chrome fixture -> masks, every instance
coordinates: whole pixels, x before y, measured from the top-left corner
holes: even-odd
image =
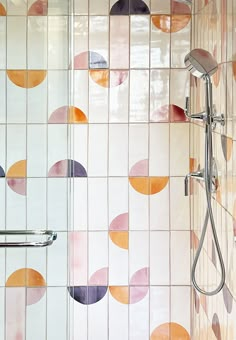
[[[185,195],[188,195],[189,178],[193,178],[204,181],[206,194],[207,206],[203,228],[195,258],[192,265],[191,277],[194,287],[202,294],[210,296],[214,295],[221,291],[225,283],[225,268],[223,259],[217,235],[211,202],[211,193],[216,191],[218,186],[218,176],[216,163],[213,157],[212,135],[212,131],[215,127],[217,123],[224,125],[225,121],[223,114],[217,115],[214,111],[212,101],[212,85],[210,76],[216,72],[218,68],[218,64],[209,52],[202,49],[194,49],[186,56],[184,61],[187,68],[195,77],[202,78],[205,82],[205,111],[195,114],[189,114],[189,98],[186,99],[185,115],[190,119],[202,120],[205,124],[205,159],[204,161],[205,165],[204,169],[190,173],[185,178]],[[209,220],[211,225],[213,235],[220,264],[221,274],[221,281],[214,291],[206,291],[200,288],[196,281],[196,267],[202,250],[208,224]]]
[[[192,0],[175,0],[178,2],[190,5],[192,5]]]
[[[15,241],[10,242],[8,241],[4,242],[0,242],[0,247],[8,248],[11,247],[44,247],[52,245],[53,243],[57,238],[57,233],[53,231],[47,230],[7,230],[3,231],[0,231],[0,237],[3,236],[12,236],[16,235],[23,236],[33,236],[31,235],[38,236],[47,236],[47,239],[44,241]]]

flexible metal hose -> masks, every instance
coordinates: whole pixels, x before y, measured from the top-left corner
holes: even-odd
[[[225,268],[223,259],[217,235],[213,213],[212,208],[211,200],[212,178],[212,163],[213,159],[212,140],[212,133],[211,114],[211,102],[212,98],[211,91],[211,83],[207,82],[206,100],[208,109],[210,110],[210,114],[209,115],[210,119],[206,125],[205,138],[205,171],[204,173],[205,189],[207,204],[207,209],[204,221],[204,223],[198,247],[193,263],[192,267],[191,276],[192,282],[197,291],[205,295],[210,296],[217,294],[221,291],[225,283]],[[209,220],[210,218],[210,221],[213,237],[215,243],[218,256],[220,264],[221,275],[221,279],[219,284],[214,291],[205,291],[199,287],[196,281],[196,267],[202,250],[205,237]]]

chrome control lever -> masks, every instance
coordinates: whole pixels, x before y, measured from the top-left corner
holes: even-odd
[[[189,105],[189,97],[186,97],[185,102],[185,107],[184,112],[186,117],[190,119],[194,119],[201,120],[205,121],[206,119],[206,112],[203,112],[205,111],[195,114],[190,114]]]
[[[189,103],[189,97],[186,97],[185,102],[185,107],[184,112],[186,117],[190,119],[194,119],[198,120],[207,121],[207,114],[205,111],[195,114],[190,114]],[[212,128],[215,129],[217,123],[220,123],[223,127],[225,124],[225,119],[223,114],[221,114],[217,115],[216,112],[215,105],[214,108],[214,113],[213,113],[211,121],[212,121]]]
[[[190,173],[185,176],[185,196],[188,196],[189,194],[189,180],[190,178],[194,178],[198,180],[204,180],[204,169],[201,170],[196,172],[194,172]]]

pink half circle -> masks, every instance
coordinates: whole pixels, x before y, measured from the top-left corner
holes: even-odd
[[[135,272],[131,278],[130,283],[130,285],[135,285],[133,286],[141,285],[139,286],[149,285],[149,268],[145,267]]]
[[[130,295],[129,300],[130,304],[133,304],[138,302],[145,298],[149,290],[149,286],[143,286],[145,287],[139,286],[131,286],[130,289]]]
[[[61,160],[55,163],[50,169],[48,175],[48,177],[87,177],[87,173],[83,165],[78,162],[74,160],[68,159],[64,159],[66,160]]]
[[[106,267],[100,269],[93,274],[92,275],[89,280],[89,285],[102,286],[106,286],[108,283],[108,268]]]
[[[28,15],[31,16],[46,16],[48,13],[48,1],[46,0],[36,0],[31,6],[28,11]]]
[[[149,161],[148,159],[144,159],[134,164],[129,173],[129,176],[132,177],[145,177],[149,176]]]
[[[11,179],[7,179],[7,183],[10,188],[16,193],[22,195],[26,196],[26,179],[24,178],[9,178]]]
[[[45,295],[46,291],[46,287],[33,287],[31,288],[27,287],[27,292],[26,301],[27,305],[31,305],[36,303],[41,300],[44,295]]]
[[[112,230],[116,231],[125,230],[125,231],[129,229],[129,217],[128,213],[123,213],[114,218],[111,223],[109,229]]]

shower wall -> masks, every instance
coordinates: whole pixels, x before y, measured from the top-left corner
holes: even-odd
[[[139,340],[167,338],[172,339],[190,339],[190,229],[189,200],[183,196],[183,178],[194,165],[189,159],[189,124],[183,115],[184,99],[189,83],[188,74],[184,68],[183,60],[190,47],[191,14],[188,6],[174,1],[102,0],[61,0],[13,1],[0,2],[0,32],[1,36],[0,65],[1,106],[0,111],[0,203],[0,229],[52,229],[58,232],[58,240],[49,249],[0,249],[0,309],[3,316],[0,320],[0,338],[8,340],[23,339],[31,340],[100,339],[121,340],[132,339]]]
[[[236,309],[236,294],[235,277],[236,273],[235,260],[236,251],[235,244],[235,165],[235,132],[235,108],[236,72],[235,64],[236,50],[236,6],[235,1],[217,0],[215,1],[196,1],[192,25],[192,42],[193,48],[204,48],[214,55],[219,64],[219,69],[212,79],[213,83],[213,101],[217,113],[223,113],[227,119],[224,127],[217,126],[213,136],[214,152],[219,174],[219,186],[217,192],[213,196],[212,201],[217,230],[226,268],[226,283],[222,291],[217,296],[206,297],[193,291],[193,308],[192,321],[193,339],[236,339],[235,323]],[[198,282],[206,289],[213,290],[220,281],[220,267],[211,231],[209,230],[207,235],[203,253],[200,258],[197,273]],[[192,253],[196,252],[203,223],[206,206],[204,187],[195,182],[192,187],[191,214],[192,236]],[[194,123],[191,127],[191,149],[190,153],[195,169],[204,167],[204,129],[202,125]],[[204,84],[202,80],[198,80],[191,78],[192,109],[195,113],[204,109]]]

